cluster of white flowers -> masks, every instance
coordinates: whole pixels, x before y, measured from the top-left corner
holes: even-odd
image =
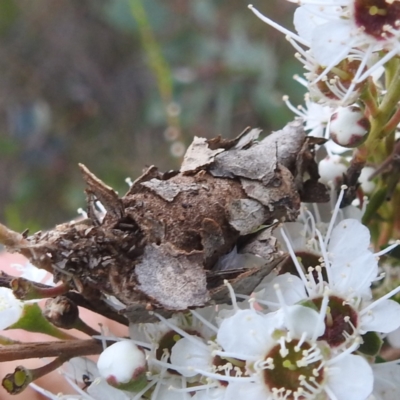
[[[375,363],[386,335],[398,335],[400,324],[400,305],[390,298],[400,291],[400,287],[387,291],[378,299],[374,298],[372,288],[385,278],[378,266],[379,257],[393,249],[397,243],[374,255],[369,231],[360,221],[362,211],[354,208],[338,209],[344,194],[342,189],[329,221],[325,224],[318,209],[314,204],[312,213],[304,207],[297,222],[283,224],[273,232],[287,256],[276,271],[266,278],[251,297],[241,296],[230,288],[232,304],[201,309],[175,315],[168,319],[154,313],[159,322],[130,326],[129,339],[112,338],[117,342],[104,350],[96,364],[88,359],[78,358],[70,360],[61,372],[78,394],[74,395],[55,395],[33,384],[35,389],[51,399],[182,400],[390,400],[400,398],[400,361]],[[380,79],[383,68],[400,53],[400,0],[287,0],[299,4],[294,14],[295,33],[279,25],[249,6],[258,17],[284,34],[295,49],[306,70],[303,78],[294,78],[308,89],[304,107],[294,107],[285,96],[286,105],[304,121],[304,126],[309,135],[326,139],[319,167],[322,182],[338,190],[351,160],[349,149],[361,146],[371,131],[370,112],[359,102],[361,94],[367,92],[371,81],[378,92],[374,99],[381,99],[389,90]],[[375,184],[367,179],[376,171],[370,166],[365,166],[358,180],[365,195],[374,192]],[[99,216],[106,214],[99,204]]]
[[[400,52],[400,32],[399,28],[400,12],[400,3],[396,0],[317,0],[288,0],[299,5],[294,14],[294,24],[297,34],[289,31],[258,12],[253,6],[249,6],[254,13],[261,19],[286,35],[290,42],[298,52],[298,57],[308,71],[305,75],[311,93],[320,101],[324,100],[331,104],[335,99],[342,104],[351,104],[358,96],[367,78],[377,71]]]
[[[160,322],[130,325],[130,339],[121,339],[103,351],[97,363],[81,358],[71,360],[62,373],[79,394],[56,396],[33,384],[34,388],[53,400],[77,398],[91,400],[113,399],[130,400],[228,400],[235,399],[264,400],[303,399],[359,400],[374,399],[388,400],[400,397],[400,383],[398,378],[387,381],[387,376],[396,377],[400,371],[400,365],[394,362],[374,365],[374,358],[379,352],[384,336],[400,327],[400,305],[389,298],[400,291],[400,286],[376,300],[372,298],[371,286],[383,277],[378,268],[379,257],[392,249],[395,244],[376,254],[371,251],[369,230],[356,218],[345,218],[349,214],[360,215],[354,208],[339,210],[341,195],[327,224],[305,208],[297,222],[284,224],[275,231],[282,248],[288,255],[281,266],[279,275],[271,274],[257,289],[253,296],[237,304],[240,294],[235,294],[229,285],[232,301],[232,306],[210,307],[176,315],[168,319],[156,314]]]
[[[294,113],[304,119],[305,128],[311,136],[323,137],[329,140],[325,145],[327,156],[321,163],[319,172],[324,183],[339,184],[344,172],[348,167],[350,159],[349,148],[357,147],[366,140],[370,131],[368,116],[371,110],[360,109],[359,98],[370,91],[372,82],[375,99],[382,98],[387,92],[386,83],[391,82],[380,78],[392,59],[396,58],[400,52],[400,2],[396,0],[287,0],[298,5],[294,13],[293,22],[296,32],[292,32],[262,14],[251,5],[249,7],[261,20],[283,33],[296,50],[296,58],[303,64],[306,71],[303,78],[296,76],[296,80],[308,89],[305,99],[305,107],[293,107],[286,95],[283,100]],[[376,170],[372,166],[366,166],[359,181],[364,194],[370,195],[376,186],[368,180]]]

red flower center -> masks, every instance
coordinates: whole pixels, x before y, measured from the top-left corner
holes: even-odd
[[[368,34],[379,40],[392,36],[390,32],[390,28],[394,28],[397,29],[397,24],[400,19],[400,0],[355,0],[354,7],[354,13],[356,25],[363,29]]]

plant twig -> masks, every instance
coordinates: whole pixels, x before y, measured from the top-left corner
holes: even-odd
[[[102,343],[97,340],[90,339],[88,340],[79,340],[63,341],[45,342],[25,343],[8,345],[4,347],[0,347],[0,362],[35,358],[50,357],[59,357],[67,355],[71,358],[79,356],[83,356],[100,354],[103,350]]]

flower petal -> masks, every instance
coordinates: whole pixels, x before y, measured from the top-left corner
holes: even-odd
[[[363,250],[365,252],[353,260],[350,256],[347,261],[339,262],[334,261],[331,266],[331,279],[330,284],[333,289],[338,291],[345,296],[362,296],[365,298],[370,298],[370,288],[372,281],[378,276],[378,264],[375,256],[367,250]]]
[[[185,338],[180,339],[172,348],[171,353],[171,363],[174,365],[186,367],[187,368],[176,369],[180,374],[186,377],[192,377],[198,374],[193,368],[201,369],[206,371],[210,370],[211,362],[211,351],[206,348],[204,344],[200,339],[193,337],[192,340]],[[195,341],[200,343],[196,345]]]
[[[197,391],[195,395],[190,399],[194,400],[211,400],[209,399],[216,400],[225,400],[225,395],[226,389],[221,387],[222,388],[214,388],[206,390]]]
[[[280,275],[276,276],[272,281],[264,285],[264,291],[255,294],[255,298],[258,300],[272,303],[276,303],[276,306],[270,305],[268,304],[270,310],[276,310],[280,308],[279,300],[276,291],[273,285],[278,284],[283,296],[286,305],[291,305],[303,300],[307,298],[307,294],[305,289],[304,284],[298,276],[288,273]]]
[[[23,304],[20,300],[16,299],[11,289],[0,287],[0,330],[4,330],[18,321],[21,317],[23,308]]]
[[[380,400],[391,400],[400,398],[400,366],[396,360],[392,362],[374,364],[372,367],[374,374],[374,388],[373,393],[376,398]]]
[[[360,329],[367,331],[372,331],[384,333],[388,333],[393,331],[400,327],[400,305],[396,301],[390,300],[385,300],[378,304],[361,317],[361,324]]]
[[[311,48],[316,61],[323,66],[327,66],[333,62],[337,64],[347,56],[352,46],[350,40],[351,24],[346,20],[336,20],[318,26],[313,30],[312,35]],[[338,57],[342,52],[342,57],[338,58]]]
[[[374,378],[372,370],[366,360],[360,356],[350,354],[331,365],[327,384],[336,397],[337,400],[364,400],[369,396],[372,391]]]
[[[294,15],[293,23],[297,32],[302,38],[307,40],[307,41],[311,42],[313,36],[313,32],[316,27],[322,24],[326,23],[326,19],[316,16],[311,10],[309,6],[301,6],[296,9]]]
[[[363,254],[370,246],[370,231],[356,219],[344,219],[333,229],[329,240],[328,249],[329,253],[332,253],[332,262],[343,263],[349,260],[357,257]]]
[[[180,392],[173,390],[174,384],[167,385],[162,385],[156,396],[155,396],[153,392],[151,399],[154,400],[191,400],[192,398],[189,393],[181,392]]]
[[[258,356],[266,350],[272,341],[269,334],[275,329],[274,324],[272,324],[262,315],[253,310],[240,310],[234,315],[222,321],[220,328],[217,335],[217,341],[226,352],[231,352],[243,354],[247,359],[253,357]]]
[[[96,379],[87,389],[87,393],[95,399],[98,400],[111,400],[109,399],[118,400],[129,400],[131,397],[121,390],[114,388],[107,383],[104,379]]]
[[[270,399],[269,393],[267,392],[265,387],[259,383],[247,383],[249,382],[244,383],[230,382],[226,390],[225,399],[242,399],[251,400]]]
[[[305,333],[307,334],[306,338],[310,339],[313,337],[318,337],[324,334],[325,328],[325,323],[319,323],[319,313],[311,308],[298,305],[294,305],[287,308],[285,315],[285,322],[290,331],[294,336],[299,338]],[[314,331],[318,328],[318,332]]]

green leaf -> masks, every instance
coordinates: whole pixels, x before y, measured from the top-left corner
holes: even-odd
[[[379,336],[376,332],[368,332],[364,335],[362,335],[363,342],[358,349],[359,352],[365,355],[371,356],[375,356],[379,353],[383,343],[382,339]]]

